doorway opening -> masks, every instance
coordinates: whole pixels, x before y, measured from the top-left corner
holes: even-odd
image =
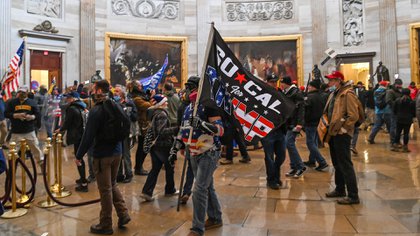
[[[62,88],[62,53],[60,52],[45,51],[35,50],[30,50],[30,75],[31,77],[30,82],[31,86],[31,90],[37,90],[39,86],[44,85],[48,91],[53,84],[61,90]]]
[[[346,80],[346,81],[351,80],[355,83],[359,82],[363,82],[363,83],[366,87],[369,83],[370,75],[369,76],[370,70],[370,63],[368,62],[361,62],[357,63],[344,63],[340,64],[340,68],[339,69],[343,74]]]

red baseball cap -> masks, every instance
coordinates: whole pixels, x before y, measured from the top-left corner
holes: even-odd
[[[382,86],[387,87],[389,83],[388,81],[381,81],[378,83]]]
[[[341,72],[337,71],[334,71],[330,74],[325,76],[325,78],[330,79],[339,79],[343,81],[344,81],[344,76]]]

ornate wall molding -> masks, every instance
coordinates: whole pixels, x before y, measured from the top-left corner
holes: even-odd
[[[177,20],[179,17],[180,0],[111,0],[112,14],[118,16],[130,16],[142,18],[161,19]]]
[[[226,19],[231,22],[238,21],[257,21],[280,20],[290,20],[295,18],[294,6],[294,0],[272,0],[270,1],[240,1],[242,2],[234,1],[226,1],[225,3]]]
[[[358,46],[363,45],[364,41],[364,30],[363,7],[363,0],[342,0],[343,30],[343,43],[345,47]]]
[[[27,13],[33,14],[50,17],[53,18],[62,18],[63,12],[63,0],[27,0],[27,5],[26,3],[27,9]]]

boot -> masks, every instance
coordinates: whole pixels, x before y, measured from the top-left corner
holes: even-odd
[[[404,145],[402,149],[403,152],[408,153],[411,151],[409,150],[407,145]]]

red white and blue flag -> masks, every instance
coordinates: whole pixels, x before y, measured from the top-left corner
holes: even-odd
[[[200,103],[209,106],[216,106],[225,113],[234,126],[242,130],[245,140],[250,143],[255,143],[266,136],[273,130],[282,125],[293,113],[295,107],[293,103],[283,94],[254,76],[242,66],[242,64],[235,56],[218,32],[213,27],[213,39],[210,45],[209,55],[206,61],[205,73],[200,98]]]
[[[7,73],[7,77],[3,83],[2,87],[4,91],[4,96],[5,100],[6,100],[12,97],[11,93],[17,90],[19,86],[20,68],[21,65],[23,60],[23,56],[25,44],[25,41],[23,41],[14,56],[11,60]]]

